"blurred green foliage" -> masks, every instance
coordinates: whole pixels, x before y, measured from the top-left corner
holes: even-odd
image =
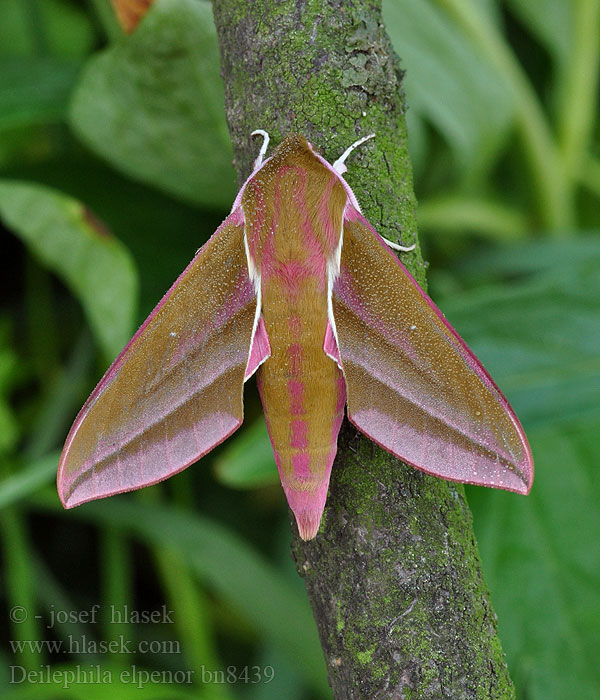
[[[1,0],[0,5],[0,213],[4,267],[0,335],[0,529],[3,629],[0,689],[5,698],[106,698],[106,676],[92,676],[98,667],[112,678],[110,698],[325,698],[329,696],[314,622],[288,553],[289,525],[254,387],[246,391],[246,426],[211,456],[160,486],[63,513],[53,484],[59,449],[74,415],[112,357],[224,216],[235,190],[210,6],[201,0],[159,0],[132,36],[121,36],[105,0]],[[529,498],[478,488],[469,489],[485,572],[499,619],[500,632],[519,698],[551,700],[599,697],[600,486],[597,465],[600,460],[600,163],[598,107],[600,4],[597,0],[384,0],[384,19],[406,72],[407,115],[423,242],[429,256],[431,293],[504,390],[527,430],[536,460],[536,482]],[[165,603],[173,618],[156,624],[111,618],[111,610],[160,610]],[[66,651],[71,639],[130,644],[136,653],[107,653],[95,648]],[[267,674],[274,669],[272,682],[244,683],[243,672]],[[212,671],[234,667],[239,681],[224,684]],[[134,665],[154,678],[120,676]],[[174,682],[168,673],[191,671],[190,682]],[[46,664],[57,676],[43,682]],[[84,617],[98,603],[98,619]]]

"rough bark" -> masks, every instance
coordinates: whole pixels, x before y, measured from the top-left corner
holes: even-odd
[[[428,476],[395,460],[346,423],[342,429],[323,524],[316,539],[304,544],[295,533],[292,549],[299,573],[303,576],[316,619],[334,698],[453,698],[513,698],[514,694],[497,634],[496,621],[483,576],[463,487]],[[275,145],[290,131],[302,132],[331,162],[356,138],[374,131],[377,137],[368,157],[359,149],[348,161],[347,178],[372,224],[386,237],[406,244],[416,240],[415,203],[406,144],[402,74],[381,21],[379,2],[364,0],[253,0],[215,0],[214,5],[221,52],[227,115],[240,182],[248,175],[259,145],[249,137],[254,128],[268,129]],[[418,250],[402,258],[420,282],[424,282],[424,265]]]

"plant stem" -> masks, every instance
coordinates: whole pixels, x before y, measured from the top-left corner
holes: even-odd
[[[482,572],[462,487],[426,475],[401,463],[345,424],[340,435],[324,520],[317,539],[303,543],[295,534],[292,547],[297,569],[304,579],[319,632],[334,698],[352,699],[399,698],[514,698],[496,629],[496,624]],[[356,139],[373,132],[377,135],[367,157],[360,148],[349,159],[347,177],[369,219],[384,237],[410,244],[416,237],[415,201],[407,149],[401,74],[381,19],[379,4],[364,0],[285,0],[275,3],[264,0],[214,0],[214,9],[221,51],[227,115],[240,182],[249,172],[258,147],[249,134],[258,127],[269,131],[274,146],[290,131],[299,131],[332,162]],[[418,250],[402,259],[423,283],[424,265]]]
[[[463,196],[454,196],[450,195],[422,200],[419,205],[418,216],[419,224],[422,229],[432,228],[450,233],[454,232],[461,233],[467,230],[471,231],[482,237],[500,241],[517,240],[525,237],[528,230],[528,220],[519,210],[511,208],[501,203],[481,198],[467,198]]]
[[[565,72],[561,81],[562,88],[559,109],[559,131],[561,152],[567,174],[572,178],[577,177],[583,161],[586,147],[589,143],[595,121],[595,114],[598,91],[598,74],[600,63],[600,0],[573,0],[572,11],[574,20],[571,35],[570,49]]]

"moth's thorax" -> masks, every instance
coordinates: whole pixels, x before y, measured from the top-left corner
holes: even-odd
[[[274,275],[288,281],[292,290],[303,277],[316,275],[325,283],[327,262],[333,259],[340,240],[342,221],[347,195],[339,177],[321,163],[303,137],[294,134],[285,140],[273,155],[246,185],[242,198],[245,221],[245,233],[252,266],[263,278]]]

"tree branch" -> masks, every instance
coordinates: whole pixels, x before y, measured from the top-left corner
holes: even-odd
[[[298,571],[303,576],[315,616],[335,698],[514,698],[496,629],[496,620],[483,579],[469,512],[462,487],[427,475],[397,461],[346,423],[341,430],[323,525],[316,539],[305,544],[295,534],[292,548]],[[228,120],[240,182],[249,174],[257,149],[249,134],[258,127],[269,131],[275,145],[290,131],[300,131],[332,163],[353,140],[374,131],[377,137],[368,158],[359,148],[349,159],[347,177],[370,221],[384,237],[409,245],[416,239],[415,202],[406,143],[402,75],[381,21],[379,2],[364,0],[285,0],[275,3],[264,0],[215,0],[214,5],[222,58]],[[418,250],[402,259],[419,281],[424,284],[424,265]]]

